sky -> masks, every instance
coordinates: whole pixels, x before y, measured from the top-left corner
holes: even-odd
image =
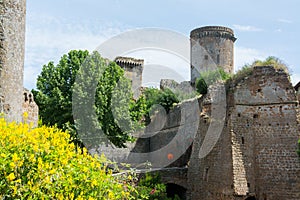
[[[291,70],[293,85],[300,81],[300,60],[298,56],[300,52],[300,19],[299,15],[300,1],[296,0],[275,1],[267,0],[206,0],[153,0],[149,1],[143,0],[75,0],[27,0],[26,31],[24,86],[29,89],[36,88],[36,78],[41,72],[42,66],[51,61],[57,63],[62,55],[73,49],[86,49],[92,52],[100,45],[111,38],[127,31],[146,28],[155,28],[174,31],[188,38],[191,30],[202,26],[213,25],[227,26],[233,29],[237,40],[235,44],[235,69],[237,70],[245,64],[250,63],[257,59],[263,59],[269,56],[276,56],[285,62]],[[154,56],[160,59],[165,58],[164,63],[156,63],[155,67],[151,58],[146,58],[152,52],[138,52],[130,56],[144,56],[146,65],[144,73],[157,78],[157,74],[151,75],[150,68],[155,70],[160,66],[167,68],[171,66],[176,68],[161,74],[168,78],[179,76],[184,80],[189,80],[189,67],[185,68],[185,72],[176,70],[183,62],[170,57],[164,53]]]

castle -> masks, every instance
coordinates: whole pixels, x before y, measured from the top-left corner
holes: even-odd
[[[126,161],[134,165],[150,161],[154,170],[153,173],[160,172],[163,182],[167,184],[167,191],[170,196],[177,194],[181,199],[204,200],[277,200],[288,199],[293,200],[300,199],[300,162],[297,152],[297,141],[299,137],[299,84],[294,88],[290,82],[288,74],[282,70],[276,69],[272,66],[255,66],[250,73],[240,77],[224,85],[218,84],[210,86],[208,94],[201,97],[188,100],[177,105],[165,116],[159,113],[153,119],[153,123],[146,128],[142,137],[137,140],[133,147],[126,149],[120,149],[108,147],[101,147],[98,151],[122,161]],[[191,85],[195,84],[196,79],[202,71],[217,69],[220,65],[227,73],[233,73],[233,45],[236,39],[232,30],[226,27],[214,26],[209,26],[191,30]],[[169,80],[161,80],[161,88],[183,87],[187,83],[179,84]]]
[[[271,66],[253,67],[252,73],[242,77],[226,85],[219,84],[211,86],[207,95],[182,102],[174,107],[163,120],[159,115],[155,116],[155,123],[147,127],[144,134],[150,136],[138,139],[131,149],[117,149],[105,148],[100,151],[121,157],[125,155],[127,160],[138,163],[146,161],[152,161],[154,167],[165,163],[165,167],[157,170],[161,175],[162,181],[167,184],[167,191],[170,196],[177,194],[183,199],[202,200],[249,200],[253,199],[266,200],[300,200],[300,161],[296,152],[299,135],[299,100],[287,74],[281,70],[277,70]],[[26,110],[30,115],[37,112],[32,95],[29,91],[23,89],[23,76],[25,21],[25,0],[8,0],[0,2],[0,15],[1,19],[0,30],[0,109],[10,121],[22,121],[22,113]],[[222,66],[228,73],[233,73],[233,44],[236,39],[232,30],[226,27],[210,26],[196,29],[191,32],[191,83],[193,84],[201,71],[217,66]],[[135,96],[139,95],[138,89],[141,84],[141,75],[144,61],[135,59],[119,57],[115,61],[125,69],[128,77],[131,78]]]

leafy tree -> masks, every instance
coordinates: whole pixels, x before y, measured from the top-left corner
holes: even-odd
[[[55,125],[59,128],[65,130],[75,123],[74,122],[72,114],[72,89],[76,78],[77,72],[80,66],[89,54],[88,51],[78,51],[74,50],[65,55],[62,56],[58,64],[55,66],[53,62],[49,62],[48,64],[43,66],[41,74],[37,77],[37,87],[38,91],[34,90],[32,91],[35,97],[35,100],[39,107],[39,115],[43,123],[47,125]],[[73,131],[73,137],[75,136]]]
[[[143,109],[143,102],[133,106],[132,94],[130,91],[130,81],[124,77],[124,70],[120,68],[117,64],[101,57],[99,53],[94,52],[90,55],[88,51],[74,50],[64,55],[56,66],[51,62],[44,66],[41,73],[38,77],[37,84],[38,91],[33,91],[37,103],[40,109],[40,116],[44,124],[51,125],[55,125],[59,128],[70,131],[73,138],[75,138],[75,142],[79,143],[76,130],[80,130],[80,132],[85,132],[86,136],[95,143],[100,142],[93,137],[103,137],[99,132],[107,135],[109,139],[117,146],[122,147],[126,141],[132,140],[130,133],[134,131],[134,127],[138,125],[131,119],[140,120],[140,115],[135,114]],[[77,116],[77,123],[75,124],[72,112],[72,106],[81,112]],[[76,105],[72,105],[72,94],[76,96]],[[130,115],[130,109],[136,113]],[[79,135],[81,140],[83,135]]]
[[[168,113],[175,103],[179,103],[179,101],[176,95],[169,89],[160,90],[155,88],[146,88],[143,92],[145,100],[146,107],[146,111],[144,115],[145,120],[146,124],[149,124],[151,120],[150,117],[150,113],[153,105],[159,105],[163,107],[167,113]]]
[[[196,83],[195,84],[197,92],[198,92],[201,94],[206,94],[208,91],[208,87],[216,82],[220,80],[226,81],[227,80],[231,77],[230,74],[226,73],[223,68],[219,67],[218,68],[218,69],[210,71],[202,72],[200,77],[196,79]]]

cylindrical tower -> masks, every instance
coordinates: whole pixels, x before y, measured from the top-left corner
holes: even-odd
[[[191,80],[192,84],[195,83],[195,79],[199,77],[201,72],[215,69],[220,66],[225,69],[223,70],[228,73],[234,73],[234,43],[236,39],[234,36],[233,30],[229,28],[220,26],[206,26],[204,27],[198,28],[191,31],[190,35],[191,43]]]
[[[24,54],[25,44],[25,22],[26,4],[26,0],[1,0],[0,3],[0,112],[5,114],[6,119],[9,121],[14,121],[21,122],[22,117],[23,83]]]

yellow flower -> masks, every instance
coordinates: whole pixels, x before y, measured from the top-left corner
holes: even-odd
[[[28,114],[29,113],[25,112],[23,114],[23,119],[26,120],[28,119]]]
[[[51,183],[51,180],[49,176],[46,176],[45,181],[46,185],[47,184]]]
[[[99,185],[98,184],[98,182],[94,179],[91,183],[92,187]]]
[[[59,200],[63,200],[64,198],[65,197],[61,194],[57,195],[57,197]]]
[[[21,179],[18,179],[13,182],[17,183],[21,183]]]
[[[7,177],[8,180],[11,181],[15,179],[16,178],[14,174],[15,173],[10,173]]]
[[[23,165],[24,161],[22,160],[18,163],[18,167],[21,167]]]
[[[12,159],[14,162],[18,162],[19,158],[17,154],[15,153],[14,152]]]
[[[6,158],[6,154],[2,153],[1,152],[1,157]]]
[[[11,162],[10,165],[13,169],[15,166],[16,166],[14,162]]]

